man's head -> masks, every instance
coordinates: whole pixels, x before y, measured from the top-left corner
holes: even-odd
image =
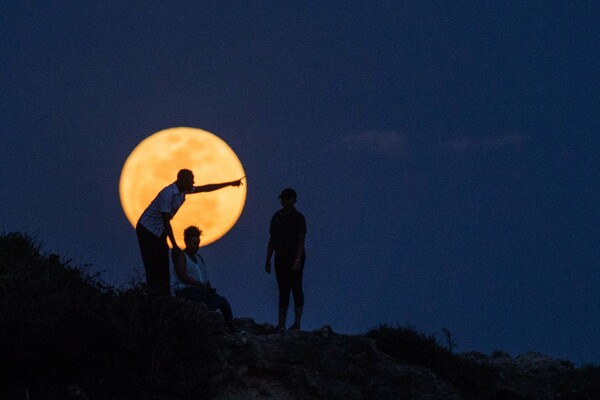
[[[194,176],[191,170],[185,169],[181,169],[177,175],[177,179],[176,183],[180,191],[184,191],[188,192],[193,189],[194,180]]]
[[[186,245],[186,250],[195,253],[199,249],[200,243],[200,238],[202,231],[198,227],[194,226],[190,226],[184,230],[184,241]]]
[[[285,188],[287,189],[283,189],[281,193],[278,197],[281,201],[281,203],[284,208],[288,208],[293,207],[296,201],[297,196],[295,190],[291,188]]]

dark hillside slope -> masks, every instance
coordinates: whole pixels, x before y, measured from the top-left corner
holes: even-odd
[[[123,291],[117,291],[56,256],[44,256],[28,236],[17,233],[0,235],[0,399],[163,399],[412,399],[488,399],[569,399],[600,400],[600,368],[590,366],[578,369],[568,362],[553,360],[536,353],[530,353],[514,359],[501,352],[489,357],[478,353],[453,355],[433,338],[410,329],[381,327],[363,335],[339,335],[327,327],[311,332],[270,334],[270,325],[256,323],[248,318],[236,318],[237,334],[229,333],[219,314],[210,312],[203,306],[172,298],[152,298],[140,284]]]

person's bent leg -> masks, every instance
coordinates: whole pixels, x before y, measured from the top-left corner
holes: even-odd
[[[226,298],[217,294],[211,297],[207,304],[208,308],[212,311],[219,310],[223,316],[224,319],[231,333],[235,333],[235,327],[234,329],[232,310],[230,304]]]
[[[202,303],[206,305],[210,309],[209,303],[210,299],[206,292],[198,288],[194,287],[186,287],[176,291],[175,294],[177,297],[181,297],[194,302],[198,303]],[[214,311],[214,309],[210,311]]]
[[[226,321],[232,321],[233,319],[232,310],[230,304],[226,298],[222,296],[218,295],[216,295],[213,301],[214,304],[216,309],[220,310],[223,316]]]
[[[205,304],[210,311],[214,311],[219,310],[230,328],[232,327],[233,318],[231,306],[227,299],[219,295],[211,296],[205,291],[195,287],[186,287],[186,288],[175,291],[175,295],[179,297],[185,298],[194,302]]]

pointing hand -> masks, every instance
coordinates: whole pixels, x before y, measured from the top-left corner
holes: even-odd
[[[231,185],[236,187],[243,186],[242,179],[246,178],[245,177],[244,175],[244,177],[239,179],[240,180],[233,181],[232,180]]]

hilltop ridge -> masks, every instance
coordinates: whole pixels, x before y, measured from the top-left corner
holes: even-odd
[[[407,328],[381,326],[361,335],[340,335],[327,326],[311,332],[291,332],[272,334],[272,325],[257,323],[249,318],[236,318],[236,334],[230,334],[219,313],[208,312],[206,307],[175,298],[156,298],[148,296],[143,285],[133,285],[125,290],[116,290],[56,255],[43,255],[31,238],[18,232],[0,236],[0,397],[10,399],[291,399],[465,399],[600,399],[600,368],[593,366],[578,368],[568,361],[553,359],[532,351],[513,358],[502,352],[486,355],[475,352],[454,354],[436,342],[435,338]]]

